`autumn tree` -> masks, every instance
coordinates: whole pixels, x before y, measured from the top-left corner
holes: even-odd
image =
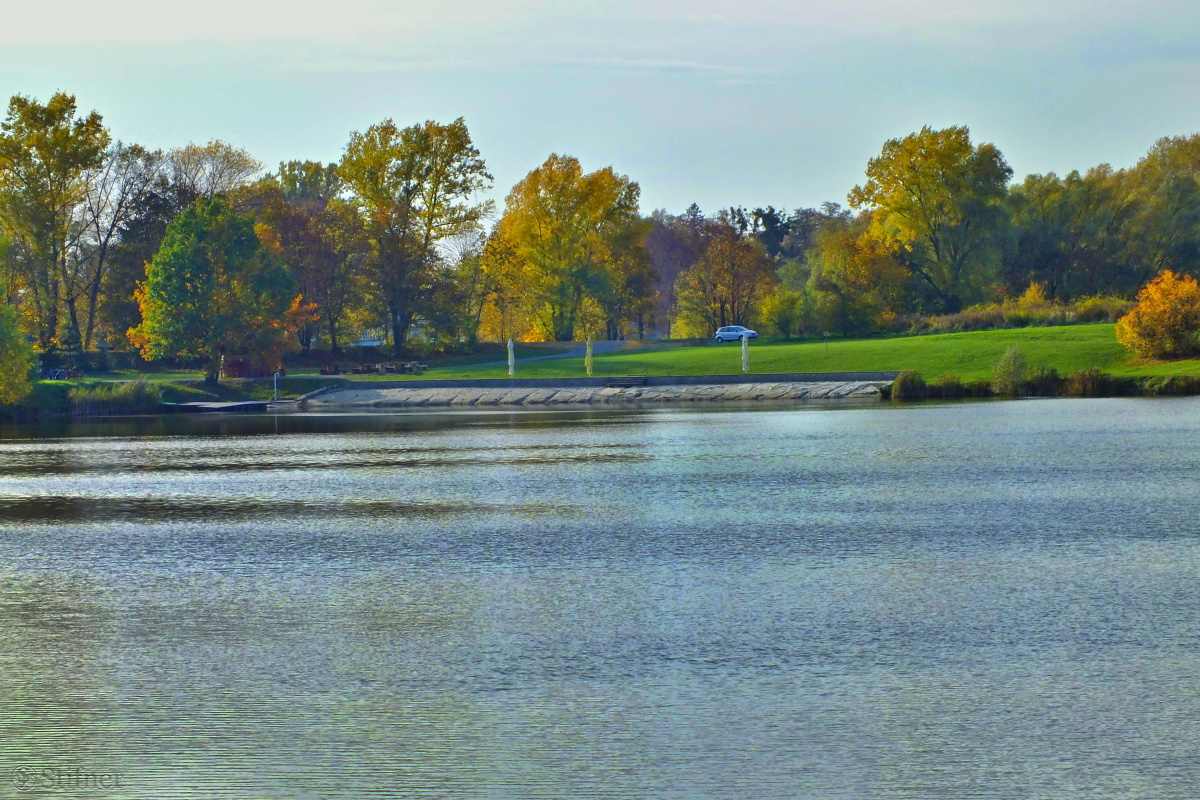
[[[790,338],[803,331],[810,316],[810,308],[809,297],[805,291],[790,289],[781,284],[771,289],[760,301],[758,312],[759,324],[764,326],[771,335],[786,338]]]
[[[491,186],[492,180],[462,118],[447,124],[431,121],[401,129],[390,118],[352,136],[339,165],[339,175],[352,192],[362,214],[371,246],[370,268],[373,284],[385,306],[396,354],[403,350],[409,329],[439,284],[437,247],[445,240],[478,228],[492,208],[490,201],[478,201],[478,194]]]
[[[101,164],[110,139],[97,112],[79,116],[74,96],[59,92],[43,104],[34,99],[18,95],[11,98],[6,117],[0,125],[0,225],[23,252],[24,284],[31,302],[39,343],[46,350],[58,343],[60,309],[64,300],[64,285],[73,286],[80,255],[78,213],[87,191],[87,174]],[[81,339],[74,293],[66,298],[70,319],[68,341],[77,347]]]
[[[285,263],[295,280],[302,303],[318,306],[319,319],[297,331],[301,349],[307,352],[311,347],[320,326],[324,326],[332,351],[340,350],[342,323],[349,308],[362,294],[361,282],[369,250],[363,219],[354,205],[343,198],[343,185],[334,164],[294,161],[280,164],[278,172],[238,193],[238,201],[257,219],[259,236]]]
[[[450,296],[442,300],[450,306],[443,311],[452,329],[451,334],[456,342],[472,347],[477,344],[484,315],[487,309],[491,287],[484,254],[489,237],[480,230],[452,239],[446,247],[450,270],[449,279],[446,283]]]
[[[164,158],[159,151],[149,151],[139,145],[126,145],[118,142],[105,153],[103,161],[84,176],[85,188],[82,215],[83,287],[86,292],[82,341],[84,350],[91,348],[97,322],[100,296],[114,252],[148,195],[161,180]]]
[[[654,309],[656,276],[645,246],[645,241],[650,229],[650,222],[639,218],[616,227],[611,238],[606,268],[602,270],[593,295],[603,319],[603,332],[606,339],[613,340],[624,338],[627,323],[639,339],[644,338],[648,320]]]
[[[687,328],[693,332],[698,327],[709,333],[718,327],[733,324],[746,324],[750,322],[756,305],[777,282],[771,263],[762,245],[754,239],[740,235],[736,226],[725,217],[712,235],[703,253],[696,263],[678,276],[676,286],[678,313]]]
[[[136,292],[143,321],[129,332],[129,339],[148,360],[172,357],[202,358],[206,363],[206,382],[217,383],[224,354],[257,354],[281,351],[280,342],[293,333],[295,326],[305,321],[295,301],[295,284],[278,259],[260,242],[251,219],[232,210],[224,199],[200,199],[183,211],[169,226],[160,248],[147,266],[146,279]]]
[[[181,207],[199,198],[211,199],[226,194],[247,183],[262,170],[262,164],[246,151],[220,140],[212,140],[205,144],[191,143],[185,146],[172,149],[167,156],[172,184],[179,196]]]
[[[1176,358],[1200,353],[1200,283],[1191,276],[1179,275],[1167,268],[1144,286],[1138,295],[1137,304],[1116,324],[1116,334],[1119,341],[1140,356],[1148,358]]]
[[[531,265],[519,257],[516,245],[506,236],[503,228],[498,225],[488,237],[481,250],[479,262],[482,302],[479,312],[479,336],[496,341],[527,338],[535,325],[536,299],[529,289],[532,282]]]
[[[543,164],[529,173],[508,195],[504,214],[497,227],[501,239],[512,248],[512,256],[525,267],[530,282],[525,290],[531,294],[541,328],[548,337],[562,342],[575,339],[578,314],[585,298],[607,301],[610,313],[621,313],[619,296],[625,291],[623,269],[629,276],[648,268],[642,254],[638,209],[640,186],[609,167],[585,174],[579,161],[571,156],[552,154]]]
[[[850,192],[850,202],[853,208],[872,209],[870,235],[907,267],[932,296],[939,310],[953,312],[977,295],[998,264],[1001,234],[1006,222],[1005,201],[1012,171],[997,148],[990,144],[972,145],[967,127],[951,127],[939,131],[925,126],[920,132],[885,142],[880,155],[868,161],[867,181]]]
[[[895,310],[902,301],[908,272],[877,240],[866,234],[872,223],[870,214],[864,214],[855,219],[832,219],[819,230],[808,256],[809,276],[807,288],[823,330],[844,335],[867,332],[878,327],[884,313]]]
[[[678,276],[696,262],[704,251],[712,226],[698,205],[693,203],[681,215],[673,215],[661,210],[656,211],[651,215],[644,245],[655,278],[654,301],[651,312],[653,323],[660,331],[668,331],[677,306],[675,291]]]

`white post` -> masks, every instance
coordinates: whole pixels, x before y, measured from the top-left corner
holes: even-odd
[[[507,373],[510,378],[515,376],[515,353],[513,340],[510,337],[507,341]]]
[[[750,369],[749,344],[749,337],[744,335],[741,338],[741,347],[742,373],[749,373]]]
[[[586,342],[585,361],[586,376],[591,377],[593,373],[593,345],[591,336],[589,335]]]
[[[280,375],[279,370],[275,371],[273,376],[274,380],[273,396],[273,400],[278,401],[279,397],[278,385],[279,375]]]

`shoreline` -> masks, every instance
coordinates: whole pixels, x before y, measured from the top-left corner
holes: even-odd
[[[896,375],[887,373],[847,374],[827,375],[767,375],[648,377],[572,379],[514,379],[510,381],[456,381],[392,382],[381,385],[341,385],[322,389],[298,399],[298,407],[309,411],[362,408],[513,407],[614,406],[639,404],[784,401],[883,400]]]

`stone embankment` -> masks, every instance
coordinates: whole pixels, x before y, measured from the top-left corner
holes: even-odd
[[[896,376],[892,373],[848,373],[840,374],[800,374],[662,377],[441,381],[352,382],[320,390],[302,399],[302,407],[313,410],[330,410],[342,408],[378,408],[513,406],[527,407],[648,404],[663,403],[779,401],[876,400]]]

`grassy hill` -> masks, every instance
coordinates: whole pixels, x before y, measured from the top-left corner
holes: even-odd
[[[1011,344],[1020,347],[1032,367],[1053,367],[1064,375],[1094,366],[1114,375],[1200,375],[1200,359],[1146,363],[1137,361],[1116,341],[1111,323],[998,330],[905,337],[844,340],[833,339],[828,342],[764,342],[751,344],[751,372],[899,371],[914,370],[931,380],[949,372],[965,380],[989,379],[997,361]],[[738,344],[707,345],[651,347],[594,357],[595,375],[695,375],[740,372],[740,348]],[[519,377],[559,377],[583,375],[582,357],[517,362]],[[504,378],[502,363],[448,366],[431,369],[423,378]]]

